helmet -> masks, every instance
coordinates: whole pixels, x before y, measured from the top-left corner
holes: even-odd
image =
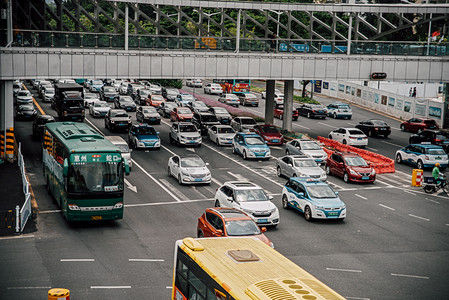
[[[436,167],[440,167],[440,164],[438,163],[435,164]]]

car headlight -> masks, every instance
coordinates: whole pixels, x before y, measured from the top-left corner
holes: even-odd
[[[272,213],[276,212],[277,208],[275,207],[271,209],[270,212],[271,213]]]
[[[113,209],[119,209],[123,207],[123,203],[121,202],[116,203],[113,207]]]
[[[358,175],[358,173],[351,169],[349,169],[350,173],[353,175]]]
[[[79,206],[74,204],[68,204],[69,211],[70,210],[80,210]]]
[[[114,120],[110,120],[110,121],[112,124],[116,122]]]
[[[320,206],[315,206],[315,209],[322,210],[324,210],[324,207]]]
[[[371,174],[371,175],[375,175],[376,174],[375,169],[372,169]]]

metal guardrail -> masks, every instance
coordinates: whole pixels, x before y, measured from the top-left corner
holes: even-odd
[[[31,195],[29,190],[30,186],[28,180],[26,176],[25,168],[25,164],[21,150],[21,143],[19,143],[18,150],[18,164],[21,172],[22,180],[23,191],[25,196],[25,200],[21,209],[18,204],[15,209],[16,215],[16,233],[20,233],[24,231],[23,230],[27,222],[31,215],[32,210],[31,205]]]
[[[129,34],[128,39],[128,50],[179,50],[202,51],[224,51],[233,52],[237,50],[241,52],[266,52],[291,53],[315,53],[338,54],[348,54],[348,41],[334,40],[264,39],[240,38],[238,48],[236,38],[230,37],[210,37],[184,36],[180,37],[157,35],[141,35]],[[125,49],[125,38],[124,34],[103,33],[39,31],[21,30],[20,36],[15,38],[12,44],[13,47],[75,48],[92,48]],[[433,42],[385,41],[365,41],[351,41],[349,54],[386,55],[442,56],[449,56],[449,42]]]

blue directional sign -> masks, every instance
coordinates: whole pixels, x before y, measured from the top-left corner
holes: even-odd
[[[292,49],[291,51],[298,52],[308,52],[309,50],[309,45],[305,44],[289,44],[281,43],[279,46],[279,51],[290,51],[289,45]]]

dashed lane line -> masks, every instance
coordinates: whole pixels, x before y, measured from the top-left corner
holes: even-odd
[[[383,143],[395,146],[401,148],[405,147],[403,145],[399,145],[394,143],[384,141],[380,141]]]
[[[334,271],[349,272],[360,273],[363,271],[359,270],[345,269],[330,268],[326,268],[326,270],[330,271]]]
[[[162,259],[128,259],[129,262],[163,262],[166,260]]]
[[[92,286],[89,288],[94,289],[130,289],[133,287],[129,286]]]
[[[96,260],[94,259],[60,259],[60,262],[93,262]]]
[[[395,209],[390,207],[382,204],[379,204],[379,206],[380,206],[387,209],[394,211],[397,209]]]
[[[34,235],[32,234],[23,234],[25,235],[11,236],[0,237],[0,240],[4,240],[17,239],[30,238],[34,238]]]
[[[48,289],[46,290],[53,288],[50,286],[30,286],[28,287],[7,287],[7,290],[22,290],[26,289],[24,290],[37,289]]]
[[[430,221],[430,219],[418,216],[411,214],[407,214],[411,217],[412,217],[422,220],[426,221]]]
[[[429,277],[427,276],[410,275],[405,274],[401,274],[391,273],[391,276],[406,277],[410,278],[425,279],[429,279]]]
[[[180,190],[176,188],[170,183],[165,179],[161,179],[163,178],[159,179],[161,183],[165,186],[171,191],[180,199],[188,199]]]
[[[366,147],[367,149],[377,152],[380,150],[374,149],[376,148]]]
[[[318,122],[318,124],[320,124],[324,126],[331,127],[329,128],[334,128],[334,129],[338,127],[336,127],[322,122]]]
[[[356,196],[362,199],[367,200],[367,198],[358,194],[353,194]]]

